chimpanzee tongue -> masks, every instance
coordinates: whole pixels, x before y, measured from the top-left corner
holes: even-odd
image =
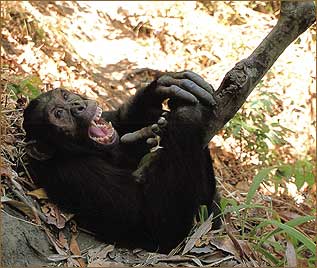
[[[104,137],[105,135],[105,133],[99,128],[92,125],[92,126],[89,127],[89,131],[91,136],[96,137]]]

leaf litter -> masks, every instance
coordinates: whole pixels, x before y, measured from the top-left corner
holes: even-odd
[[[260,255],[254,253],[249,241],[240,239],[238,231],[241,227],[236,213],[231,213],[230,230],[215,232],[210,230],[211,224],[210,220],[197,224],[189,238],[168,255],[147,252],[143,250],[128,250],[105,244],[98,247],[83,251],[77,241],[78,231],[74,226],[68,239],[63,232],[73,222],[72,215],[65,214],[48,201],[44,190],[36,186],[28,173],[23,141],[22,112],[29,99],[43,91],[62,86],[99,101],[104,109],[112,109],[118,106],[138,89],[151,81],[158,70],[178,71],[184,69],[191,69],[210,79],[215,85],[219,85],[223,76],[242,56],[251,52],[263,36],[263,31],[268,31],[276,23],[273,15],[256,12],[243,3],[203,3],[147,3],[137,4],[130,2],[123,4],[115,3],[105,9],[101,4],[92,4],[85,2],[7,2],[7,11],[3,14],[7,20],[2,30],[1,103],[1,192],[2,210],[8,205],[17,209],[31,222],[42,225],[57,254],[45,257],[56,263],[63,262],[66,266],[111,267],[116,264],[134,266],[155,265],[178,266],[223,266],[259,266],[268,264]],[[311,147],[301,145],[310,143],[311,138],[315,139],[313,128],[308,120],[316,115],[316,107],[306,105],[315,82],[314,69],[309,69],[313,62],[315,41],[307,32],[301,38],[303,45],[291,46],[273,67],[272,74],[265,77],[265,91],[271,88],[285,92],[285,83],[298,89],[296,100],[292,103],[287,99],[283,99],[285,110],[296,110],[295,115],[302,119],[299,125],[296,117],[285,116],[280,119],[293,126],[294,134],[290,139],[295,149],[289,153],[313,153]],[[236,190],[236,183],[245,193],[255,171],[254,165],[241,163],[235,153],[237,146],[234,141],[223,140],[219,134],[219,140],[211,143],[216,172],[219,178],[221,193],[243,205],[246,196]],[[297,207],[290,196],[274,196],[268,201],[259,193],[254,196],[255,202],[266,206],[273,202],[275,210],[281,211],[281,216],[287,220],[304,215],[313,208],[308,202]],[[296,264],[292,243],[287,240],[286,255],[289,264]],[[249,210],[250,216],[268,217],[267,212],[259,208]],[[315,229],[308,225],[299,227],[308,234],[315,235]],[[105,57],[93,48],[98,42],[105,45],[103,53]],[[294,56],[306,62],[305,68],[296,66]],[[114,43],[120,47],[119,53],[107,53],[107,47],[110,51]],[[283,73],[286,80],[280,81],[274,78],[273,73]],[[202,24],[210,24],[212,29],[205,30]],[[311,79],[302,79],[309,72]],[[223,32],[231,36],[229,42]],[[253,25],[245,27],[238,27],[245,24]],[[125,43],[120,38],[131,40]],[[285,70],[286,62],[291,64]],[[304,105],[308,108],[296,109]],[[199,17],[203,20],[192,19]]]

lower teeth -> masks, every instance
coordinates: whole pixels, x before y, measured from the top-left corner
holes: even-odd
[[[98,137],[91,137],[94,141],[99,142],[108,142],[112,140],[113,133],[112,132],[110,136],[97,138]]]

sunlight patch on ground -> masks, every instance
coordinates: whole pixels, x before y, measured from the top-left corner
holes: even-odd
[[[160,70],[178,71],[188,69],[199,73],[206,78],[216,89],[226,73],[239,61],[249,55],[276,23],[276,19],[272,15],[260,14],[246,7],[245,3],[233,2],[240,14],[236,14],[232,7],[219,3],[213,17],[196,7],[197,2],[132,2],[113,1],[107,2],[87,1],[78,3],[77,7],[73,6],[74,11],[72,15],[61,16],[52,10],[50,15],[44,15],[39,12],[28,2],[21,3],[40,19],[43,28],[61,32],[67,42],[74,50],[82,61],[94,65],[94,72],[110,79],[122,77],[131,67],[124,64],[114,77],[111,71],[105,72],[108,66],[119,64],[124,60],[133,64],[133,68],[142,68],[147,67]],[[315,45],[307,48],[307,44],[312,44],[312,33],[308,30],[294,43],[287,48],[264,78],[262,87],[252,93],[248,99],[256,98],[258,91],[279,93],[285,109],[279,116],[280,124],[293,130],[294,134],[287,138],[294,148],[293,153],[304,157],[309,149],[316,140],[315,127],[312,123],[316,115],[314,104],[310,100],[316,86]],[[48,61],[43,64],[56,81],[65,81],[55,63]],[[83,87],[79,89],[89,93],[89,88]],[[77,87],[73,80],[67,83]],[[26,63],[23,68],[30,71]],[[86,82],[86,86],[95,86]],[[89,95],[96,95],[92,91]],[[97,86],[96,90],[101,91]]]

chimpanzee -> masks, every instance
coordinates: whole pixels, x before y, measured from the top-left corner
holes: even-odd
[[[37,183],[45,189],[50,199],[62,209],[76,214],[80,225],[96,233],[97,237],[107,242],[130,248],[140,247],[152,251],[167,253],[176,246],[188,235],[200,205],[206,205],[215,216],[219,215],[218,197],[211,159],[208,149],[203,147],[203,140],[210,118],[214,101],[212,87],[198,75],[189,71],[174,73],[167,73],[157,78],[118,109],[114,111],[102,111],[96,102],[62,89],[56,89],[42,94],[30,102],[24,113],[23,126],[26,132],[27,152],[30,157],[30,170]],[[154,160],[149,162],[142,171],[144,177],[141,184],[132,176],[138,167],[140,160],[148,153],[150,148],[158,145],[156,137],[160,137],[160,145],[156,151]],[[162,102],[169,98],[169,111],[162,110]],[[213,221],[214,228],[218,228],[222,221],[217,217]]]

